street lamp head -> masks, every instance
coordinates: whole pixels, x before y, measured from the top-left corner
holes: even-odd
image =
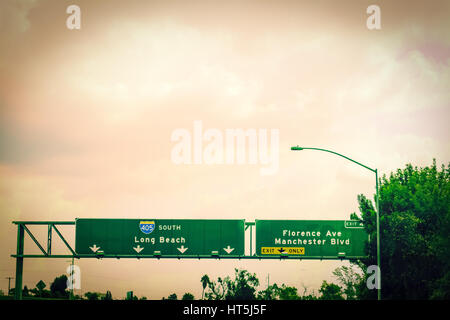
[[[291,150],[303,150],[303,148],[298,146],[299,145],[291,147]]]

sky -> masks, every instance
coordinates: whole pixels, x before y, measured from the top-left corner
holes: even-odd
[[[450,156],[449,130],[450,100],[450,3],[445,1],[152,1],[2,0],[0,4],[0,226],[0,290],[7,291],[7,277],[15,277],[15,260],[9,256],[15,252],[17,228],[10,222],[18,220],[42,220],[73,221],[77,218],[244,219],[344,220],[358,210],[357,195],[363,194],[372,199],[375,189],[375,174],[344,159],[322,152],[289,150],[294,145],[332,149],[387,174],[410,163],[419,166],[448,163]],[[336,281],[331,272],[347,261],[159,260],[82,259],[75,262],[81,269],[81,292],[111,290],[113,297],[122,298],[132,289],[136,295],[156,300],[175,292],[180,297],[187,291],[201,297],[201,278],[204,273],[214,279],[234,274],[234,268],[242,268],[258,275],[263,290],[270,274],[270,283],[284,284],[317,292],[323,280]],[[262,174],[264,162],[250,163],[180,164],[173,160],[174,132],[181,130],[194,134],[195,124],[201,122],[204,132],[210,129],[223,135],[230,129],[277,131],[278,148],[268,149],[277,164],[270,174]],[[23,283],[32,288],[41,279],[49,285],[54,278],[66,272],[69,259],[25,259]],[[68,29],[66,8],[73,3],[81,8],[81,29]],[[366,22],[370,15],[365,11],[374,3],[381,9],[381,30],[369,30]],[[61,227],[64,236],[74,244],[74,227]],[[44,245],[47,230],[31,228]],[[38,253],[29,239],[25,243],[25,253]],[[54,236],[54,253],[65,252]]]

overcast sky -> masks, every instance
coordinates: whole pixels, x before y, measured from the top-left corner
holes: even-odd
[[[291,145],[328,148],[344,154],[386,174],[409,163],[419,166],[431,165],[433,157],[440,164],[449,162],[450,70],[450,3],[446,1],[119,1],[2,0],[0,7],[0,289],[7,290],[7,276],[15,276],[15,261],[10,256],[15,250],[17,232],[12,220],[57,220],[72,221],[76,218],[129,218],[170,219],[174,218],[237,219],[348,219],[351,212],[358,212],[357,195],[361,193],[373,198],[375,179],[373,173],[334,155],[313,151],[291,152]],[[89,260],[76,261],[82,272],[82,292],[111,290],[113,297],[124,297],[127,290],[154,300],[175,293],[192,292],[197,298],[201,296],[200,277],[206,273],[215,278],[232,274],[235,266],[258,274],[263,288],[270,272],[270,282],[317,290],[323,280],[333,281],[331,271],[347,262],[313,261],[257,261]],[[271,175],[260,175],[261,164],[227,165],[187,165],[174,163],[170,155],[176,143],[170,140],[175,129],[185,129],[192,133],[195,120],[201,120],[204,129],[279,129],[278,171]],[[67,260],[28,259],[24,267],[24,286],[33,287],[41,278],[49,285],[54,278],[66,272]],[[372,3],[381,7],[381,30],[368,30],[366,9]],[[76,3],[81,9],[81,30],[68,30],[66,7]],[[66,227],[63,234],[73,242],[75,229]],[[37,252],[27,240],[25,250],[29,253]],[[44,244],[46,234],[35,229]]]

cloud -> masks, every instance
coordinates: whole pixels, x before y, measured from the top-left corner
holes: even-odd
[[[22,33],[27,31],[30,26],[30,22],[28,16],[30,10],[34,8],[38,1],[36,0],[6,0],[2,2],[0,14],[0,30],[3,30],[2,37],[7,30],[9,34],[10,33]]]
[[[10,232],[10,219],[22,218],[71,220],[80,217],[241,218],[337,219],[357,210],[356,193],[373,194],[373,173],[330,155],[311,152],[291,153],[290,146],[300,144],[333,149],[387,173],[409,162],[419,165],[429,165],[433,156],[445,161],[449,158],[448,132],[449,100],[448,19],[444,19],[449,4],[439,1],[426,4],[399,1],[382,3],[382,31],[368,32],[365,22],[367,2],[335,1],[300,2],[296,1],[202,2],[170,1],[78,1],[82,11],[82,30],[70,32],[65,26],[65,1],[12,2],[1,1],[2,35],[0,47],[0,160],[1,169],[0,202],[6,232]],[[277,175],[261,178],[258,166],[178,166],[171,162],[171,133],[178,128],[192,130],[193,120],[202,120],[205,129],[280,129],[280,169]]]

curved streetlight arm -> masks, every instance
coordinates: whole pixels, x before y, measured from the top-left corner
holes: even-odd
[[[300,147],[299,145],[291,147],[291,150],[297,151],[306,150],[315,150],[327,152],[337,155],[344,158],[365,168],[375,173],[376,183],[376,218],[377,240],[377,264],[378,268],[377,279],[378,285],[377,292],[378,300],[381,300],[381,273],[380,269],[381,265],[380,240],[380,225],[379,212],[380,214],[379,205],[379,194],[378,177],[378,173],[377,169],[373,169],[354,160],[350,158],[336,152],[329,150],[318,148]]]
[[[348,157],[333,151],[325,149],[317,148],[304,147],[294,146],[296,147],[291,147],[291,150],[317,150],[332,153],[342,157],[359,165],[375,173],[377,172],[377,169],[373,169],[354,160]]]

